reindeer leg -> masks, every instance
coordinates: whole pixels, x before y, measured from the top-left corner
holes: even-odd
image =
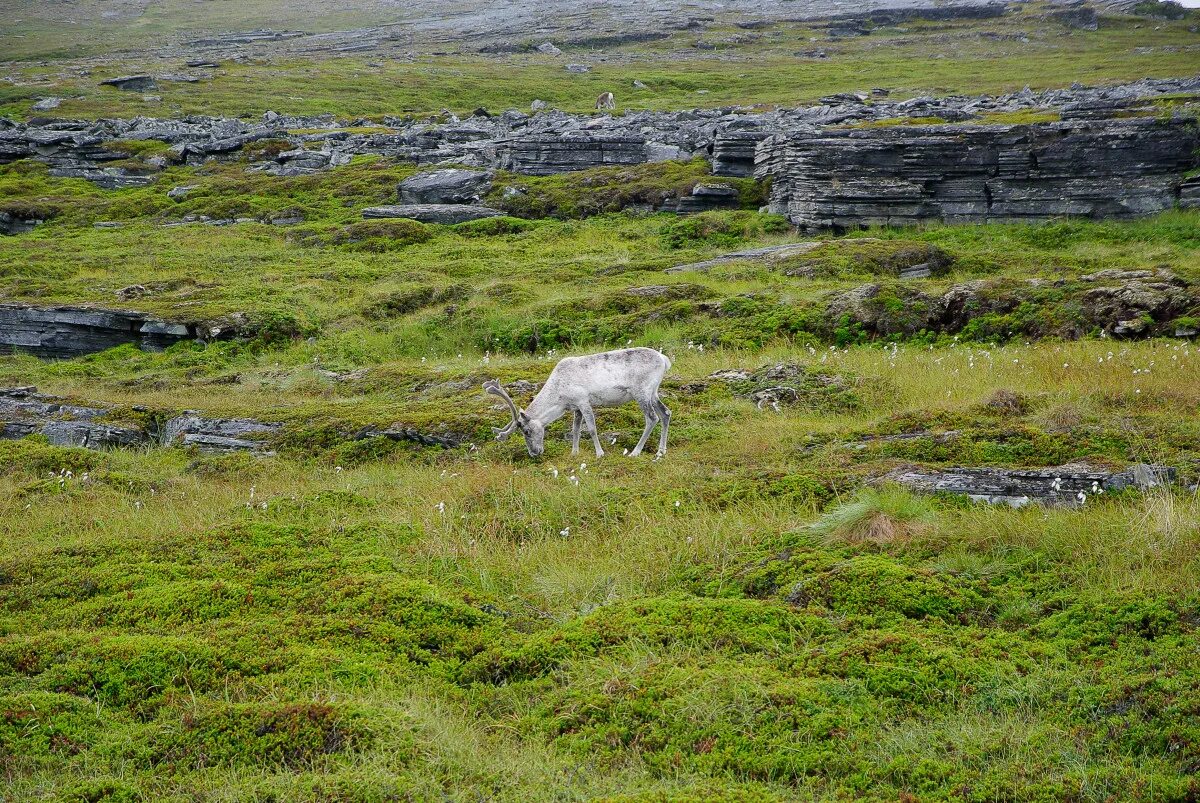
[[[582,413],[578,410],[574,410],[571,432],[572,455],[577,455],[579,451],[580,430],[583,419]]]
[[[661,400],[656,398],[655,400],[656,410],[661,425],[659,443],[658,449],[656,454],[659,457],[665,456],[667,449],[667,439],[671,415],[670,411]]]
[[[648,405],[644,405],[639,402],[645,418],[645,427],[640,439],[634,449],[630,453],[629,457],[635,457],[640,455],[646,443],[658,420],[656,411],[652,403]]]
[[[581,410],[585,425],[591,432],[593,442],[597,458],[604,457],[604,452],[600,443],[599,434],[594,415],[594,412],[590,406],[583,406]]]

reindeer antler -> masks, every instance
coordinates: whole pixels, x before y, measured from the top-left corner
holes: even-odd
[[[512,417],[511,423],[502,428],[493,428],[498,440],[502,441],[508,438],[517,428],[520,412],[512,399],[495,378],[484,382],[482,386],[485,392],[499,397],[504,400],[510,410]]]

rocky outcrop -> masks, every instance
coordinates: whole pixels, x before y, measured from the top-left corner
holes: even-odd
[[[31,213],[23,214],[6,211],[0,211],[0,235],[12,236],[29,232],[42,223],[43,219]]]
[[[1178,327],[1173,322],[1200,309],[1200,289],[1168,271],[1114,271],[1090,275],[1079,280],[1031,280],[1024,282],[978,280],[952,286],[941,294],[928,294],[911,286],[870,283],[831,295],[825,302],[824,317],[829,331],[842,330],[870,338],[907,337],[923,331],[942,334],[957,334],[972,326],[975,336],[1005,339],[1013,336],[1078,338],[1096,332],[1115,337],[1133,338],[1154,335],[1174,335]]]
[[[541,135],[513,137],[500,142],[496,148],[498,166],[502,169],[533,175],[544,175],[603,166],[640,164],[649,161],[647,154],[647,140],[642,137],[617,134],[586,134],[572,137]]]
[[[921,469],[902,469],[888,475],[883,479],[920,492],[962,494],[975,501],[1021,507],[1033,503],[1051,506],[1078,506],[1086,504],[1087,500],[1102,493],[1132,488],[1146,490],[1175,482],[1176,469],[1158,465],[1138,464],[1117,473],[1084,465],[1071,465],[1042,469],[957,468],[943,470]]]
[[[243,451],[269,453],[268,440],[271,436],[278,434],[282,427],[280,423],[270,423],[244,418],[226,419],[205,417],[194,411],[187,411],[182,415],[169,419],[162,428],[161,443],[170,446],[193,447],[202,452],[215,454]]]
[[[1138,118],[1020,125],[952,125],[908,126],[815,131],[774,136],[760,143],[758,175],[771,179],[771,208],[805,229],[846,229],[874,225],[911,225],[933,220],[952,222],[1020,221],[1067,215],[1097,218],[1125,218],[1173,208],[1180,199],[1184,173],[1197,165],[1200,139],[1194,118],[1151,119]]]
[[[658,211],[674,212],[678,214],[694,214],[722,209],[737,209],[740,203],[738,190],[728,184],[712,182],[699,182],[688,195],[667,199],[658,206]]]
[[[99,351],[130,343],[147,350],[160,350],[181,340],[197,337],[196,327],[159,320],[141,312],[125,310],[109,310],[67,306],[41,307],[13,304],[0,304],[0,353],[9,353],[18,350],[45,358],[68,358]]]
[[[32,435],[42,435],[55,445],[97,449],[154,445],[193,449],[203,454],[252,453],[266,456],[274,454],[273,448],[284,432],[284,424],[245,418],[220,418],[206,416],[196,411],[152,414],[143,407],[124,411],[108,405],[77,404],[57,396],[40,394],[35,387],[0,388],[0,439],[17,439]],[[397,424],[389,427],[368,427],[344,436],[346,440],[361,440],[378,437],[452,449],[469,444],[467,436],[447,431],[429,432]],[[132,420],[121,420],[120,413],[136,413]]]
[[[492,186],[494,175],[491,171],[456,169],[444,169],[416,174],[400,182],[398,190],[400,204],[477,204],[488,192]]]
[[[71,404],[58,397],[40,394],[32,387],[0,389],[0,439],[15,439],[37,434],[44,436],[54,445],[94,448],[139,446],[151,440],[146,431],[139,427],[109,423],[102,420],[104,416],[111,412],[111,408]]]
[[[157,88],[157,84],[153,76],[146,74],[121,76],[101,81],[101,85],[114,87],[114,88],[126,91],[135,91],[139,92],[144,91],[153,90]]]
[[[379,155],[424,165],[450,164],[485,169],[501,168],[540,175],[587,168],[699,157],[711,160],[716,175],[746,176],[754,172],[757,148],[760,169],[773,158],[759,144],[772,137],[808,137],[828,126],[909,117],[935,117],[953,121],[970,120],[987,113],[1053,108],[1099,118],[1127,112],[1130,104],[1168,94],[1200,91],[1200,77],[1177,79],[1150,79],[1112,87],[1081,87],[991,96],[895,99],[857,94],[831,95],[812,106],[766,111],[735,107],[668,112],[630,111],[621,115],[575,115],[545,108],[532,115],[516,110],[476,114],[463,120],[449,113],[430,119],[385,118],[386,131],[370,133],[348,131],[364,121],[334,119],[331,115],[293,116],[269,112],[257,120],[194,116],[178,119],[53,120],[44,117],[0,127],[0,163],[31,157],[49,164],[54,175],[85,178],[113,188],[151,182],[156,171],[171,163],[201,164],[208,161],[238,159],[246,146],[264,139],[286,140],[293,147],[256,167],[272,175],[291,176],[335,166],[361,154]],[[109,144],[121,140],[155,140],[171,145],[170,155],[152,157],[135,170],[127,163],[133,155]]]
[[[405,204],[370,207],[363,210],[363,217],[369,219],[394,218],[405,218],[427,223],[454,224],[503,215],[500,211],[485,206],[464,204]]]

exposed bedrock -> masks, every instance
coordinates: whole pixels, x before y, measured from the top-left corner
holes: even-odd
[[[884,479],[920,492],[958,494],[965,495],[976,501],[1020,507],[1033,503],[1051,506],[1081,506],[1090,498],[1108,492],[1129,489],[1147,490],[1174,482],[1177,473],[1174,468],[1158,465],[1138,464],[1121,471],[1112,471],[1080,464],[1040,469],[964,468],[937,469],[915,468],[902,469],[887,475]]]
[[[910,225],[932,220],[951,222],[1020,221],[1067,215],[1095,218],[1127,218],[1171,209],[1183,199],[1184,173],[1197,166],[1200,135],[1194,117],[1165,119],[1142,118],[1060,122],[1028,125],[941,125],[830,130],[775,135],[759,145],[757,175],[771,178],[771,208],[805,229],[844,229],[873,225]]]
[[[130,343],[149,350],[159,350],[181,340],[197,336],[194,327],[157,320],[144,313],[133,311],[93,309],[67,306],[43,307],[0,303],[0,353],[10,353],[17,350],[48,358],[68,358],[99,351]]]
[[[18,351],[49,359],[71,358],[129,344],[151,351],[161,350],[180,341],[191,339],[209,341],[233,338],[254,334],[255,328],[244,313],[235,313],[216,319],[199,322],[165,321],[139,311],[70,306],[40,306],[3,302],[0,306],[0,354]],[[120,298],[137,298],[146,291],[139,285],[120,290]]]
[[[206,454],[224,454],[238,452],[270,455],[286,429],[283,423],[244,418],[224,418],[208,416],[192,409],[181,412],[153,411],[140,407],[123,409],[99,403],[77,403],[61,397],[39,393],[36,387],[0,388],[0,440],[12,440],[34,435],[44,436],[53,445],[96,449],[153,445],[187,448]],[[469,444],[468,436],[447,431],[429,432],[398,424],[387,427],[369,427],[345,433],[344,440],[362,440],[376,437],[454,449]]]
[[[413,175],[399,183],[399,198],[400,204],[464,204],[479,203],[492,187],[494,174],[490,171],[455,169],[443,169]]]
[[[486,206],[466,204],[401,204],[370,207],[363,210],[363,217],[369,219],[394,218],[406,218],[426,223],[455,224],[491,217],[502,216],[502,212]]]
[[[943,293],[928,294],[910,285],[870,283],[832,294],[825,302],[824,315],[830,331],[841,326],[871,337],[907,337],[923,332],[955,334],[971,329],[977,336],[1005,338],[1012,336],[1077,338],[1099,332],[1115,337],[1134,338],[1155,335],[1191,337],[1196,333],[1187,323],[1200,307],[1200,290],[1169,271],[1113,271],[1086,275],[1077,280],[977,280],[952,286]]]
[[[374,154],[425,165],[504,169],[539,175],[596,167],[699,157],[711,160],[715,175],[748,176],[756,169],[756,152],[769,137],[800,141],[829,126],[911,117],[935,117],[950,121],[969,121],[990,113],[1046,109],[1060,110],[1065,119],[1105,119],[1149,108],[1148,103],[1164,95],[1200,91],[1200,76],[1150,79],[1115,86],[1070,88],[974,96],[891,98],[869,90],[828,96],[810,106],[764,111],[743,107],[696,109],[675,112],[627,111],[620,115],[579,115],[546,108],[531,115],[514,109],[492,114],[482,109],[466,119],[447,114],[434,118],[386,117],[382,131],[365,133],[346,130],[370,121],[334,119],[331,115],[295,116],[268,112],[256,120],[195,116],[173,119],[147,118],[85,120],[36,117],[22,123],[0,118],[0,163],[28,158],[45,162],[55,176],[87,178],[108,189],[145,184],[170,163],[202,164],[208,161],[240,159],[255,141],[284,139],[291,147],[254,164],[255,169],[278,176],[292,176],[345,164],[353,155]],[[134,166],[127,140],[153,140],[171,145],[170,151]],[[832,137],[871,136],[868,132],[827,132]]]

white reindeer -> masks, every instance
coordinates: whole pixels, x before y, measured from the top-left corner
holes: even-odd
[[[600,94],[597,99],[595,106],[597,110],[605,109],[610,110],[614,110],[616,106],[615,98],[612,92],[607,91]]]
[[[514,431],[521,430],[531,457],[538,457],[544,452],[545,427],[569,411],[574,413],[571,432],[572,454],[578,454],[581,423],[591,434],[597,458],[603,456],[593,408],[617,406],[636,400],[645,418],[645,428],[639,441],[629,456],[634,457],[640,454],[656,424],[661,424],[657,456],[665,456],[671,413],[658,396],[659,387],[672,361],[660,352],[647,348],[628,348],[579,357],[565,357],[555,366],[545,384],[525,410],[520,410],[496,379],[483,384],[485,392],[501,397],[510,409],[512,420],[507,426],[495,430],[498,441],[505,441]]]

